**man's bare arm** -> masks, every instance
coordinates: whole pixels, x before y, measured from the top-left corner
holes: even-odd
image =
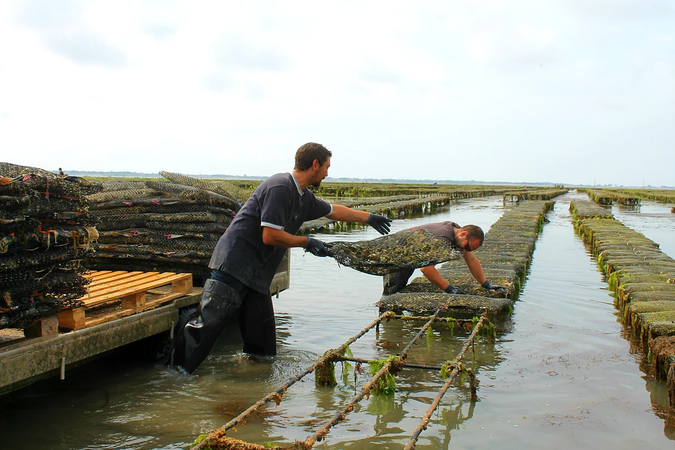
[[[472,276],[476,279],[478,283],[482,285],[487,279],[485,275],[479,260],[472,252],[467,252],[463,252],[463,257]]]
[[[443,290],[450,284],[445,280],[434,266],[427,266],[420,269],[424,276],[433,284],[439,288]]]
[[[333,204],[333,211],[330,215],[326,216],[330,219],[335,220],[347,222],[352,222],[367,223],[370,213],[365,211],[360,211],[345,207],[346,206]]]
[[[307,243],[308,239],[307,237],[294,235],[282,230],[277,229],[265,226],[262,226],[262,239],[264,244],[267,245],[286,248],[295,247],[305,247]]]

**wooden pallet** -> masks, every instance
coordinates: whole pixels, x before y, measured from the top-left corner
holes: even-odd
[[[92,280],[87,288],[87,295],[78,299],[84,303],[83,307],[76,308],[58,313],[59,328],[75,330],[106,322],[142,311],[154,308],[193,291],[192,273],[129,272],[121,271],[92,271],[82,276]]]

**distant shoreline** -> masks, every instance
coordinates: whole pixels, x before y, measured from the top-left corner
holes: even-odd
[[[335,178],[327,177],[324,182],[369,183],[417,184],[462,185],[482,185],[505,186],[541,186],[545,187],[559,185],[563,185],[569,188],[583,187],[584,188],[609,188],[658,189],[671,190],[675,188],[668,186],[635,186],[613,185],[600,185],[570,184],[555,182],[496,182],[472,180],[439,180],[417,179],[381,179],[359,178]],[[162,178],[159,173],[150,173],[119,171],[102,172],[94,171],[75,171],[67,171],[68,175],[84,177],[125,178]],[[223,180],[265,180],[268,176],[259,175],[257,176],[239,175],[202,174],[183,174],[198,179]]]

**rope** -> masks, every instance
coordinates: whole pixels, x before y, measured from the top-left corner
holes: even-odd
[[[200,450],[208,446],[208,442],[212,439],[216,441],[223,436],[227,430],[233,428],[239,423],[243,422],[245,418],[265,404],[273,400],[279,405],[281,397],[288,388],[316,369],[320,365],[329,360],[336,355],[340,355],[350,344],[354,342],[378,324],[384,319],[394,315],[388,312],[382,314],[374,321],[338,348],[330,351],[316,361],[313,365],[294,377],[287,383],[275,391],[267,395],[229,422],[221,427],[209,433],[209,437],[196,446],[191,448],[191,450]]]
[[[454,360],[447,365],[452,368],[450,375],[439,392],[411,437],[404,448],[404,450],[410,450],[414,449],[417,440],[422,431],[426,429],[431,416],[438,406],[443,396],[457,376],[464,369],[460,362],[469,347],[474,345],[474,340],[484,322],[488,322],[487,316],[483,315],[477,323],[467,341],[460,352]],[[472,379],[472,395],[475,395],[475,377],[473,372],[469,372]]]
[[[346,417],[364,397],[368,398],[373,389],[378,393],[381,379],[389,374],[395,375],[405,367],[437,370],[447,368],[452,369],[445,383],[406,446],[405,449],[413,449],[420,434],[426,428],[431,416],[438,406],[442,397],[458,375],[463,372],[468,373],[472,392],[472,399],[475,400],[478,383],[474,373],[462,365],[460,361],[474,342],[483,324],[490,323],[485,313],[477,321],[467,341],[455,359],[441,367],[406,364],[408,352],[427,331],[435,321],[442,320],[439,316],[441,312],[440,307],[433,315],[425,318],[427,322],[398,355],[390,357],[376,374],[331,418],[327,420],[310,436],[303,441],[297,441],[289,447],[274,447],[276,448],[309,450],[318,442],[322,441],[334,426],[346,419]],[[336,361],[353,361],[358,363],[371,362],[365,359],[346,357],[343,354],[350,344],[354,342],[374,327],[378,327],[383,320],[392,318],[409,319],[418,319],[420,317],[398,316],[391,312],[382,314],[373,322],[339,347],[328,351],[321,357],[315,361],[313,365],[297,375],[284,385],[264,397],[225,425],[205,435],[200,436],[201,441],[190,450],[202,450],[208,448],[239,448],[258,449],[263,447],[256,444],[250,444],[227,437],[226,432],[230,429],[236,430],[236,424],[245,423],[246,418],[265,404],[272,401],[278,405],[287,389],[321,366]]]

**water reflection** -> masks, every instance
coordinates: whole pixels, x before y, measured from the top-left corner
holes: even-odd
[[[642,200],[642,204],[636,209],[632,209],[620,206],[612,206],[612,213],[614,217],[628,227],[645,235],[646,237],[659,244],[660,250],[672,258],[675,258],[675,219],[675,214],[671,213],[671,205],[647,200]]]

